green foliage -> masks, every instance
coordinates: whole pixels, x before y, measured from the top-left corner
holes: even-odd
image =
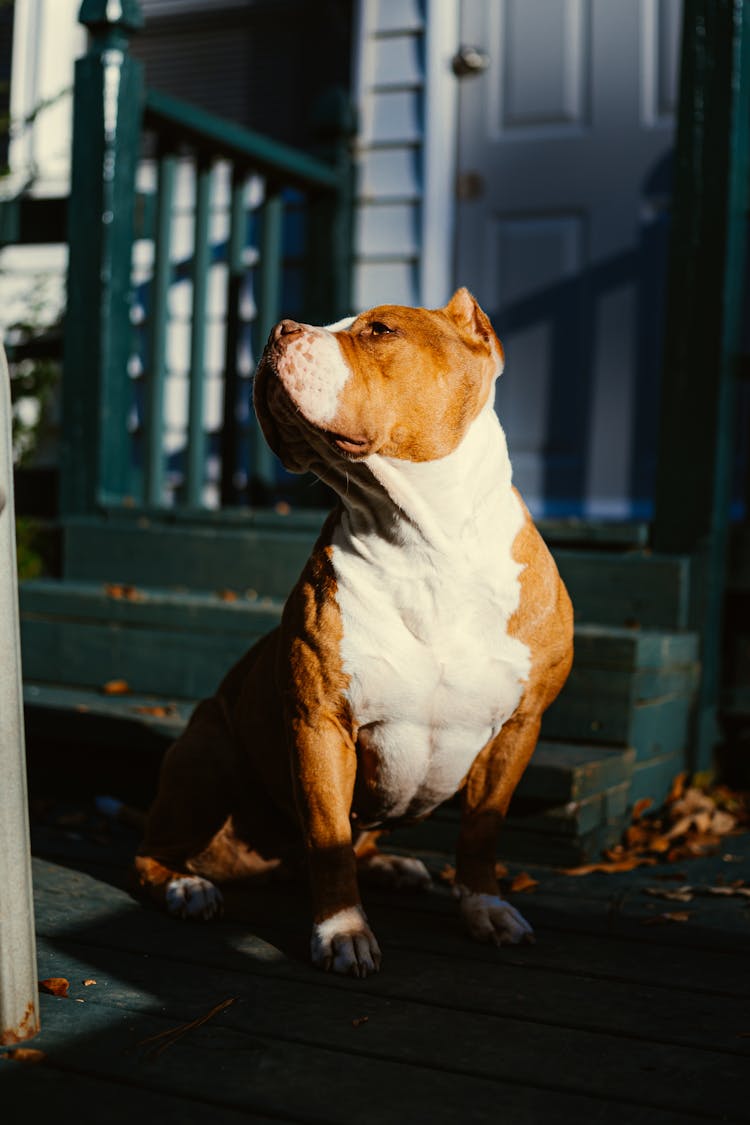
[[[47,550],[44,530],[38,522],[27,517],[17,517],[16,526],[17,573],[19,581],[40,577],[46,570],[45,561]]]
[[[47,278],[41,277],[35,282],[25,302],[26,314],[23,319],[9,326],[6,337],[9,348],[9,368],[11,385],[13,454],[15,464],[23,464],[33,456],[45,418],[45,413],[60,375],[60,363],[54,359],[42,358],[34,354],[41,341],[59,331],[59,318],[49,296]]]

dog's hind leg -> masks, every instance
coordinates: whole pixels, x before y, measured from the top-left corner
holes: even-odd
[[[171,746],[164,759],[157,796],[147,818],[144,839],[133,862],[137,890],[172,914],[183,918],[212,919],[222,912],[222,895],[214,883],[202,875],[199,861],[227,822],[232,810],[232,779],[233,749],[230,734],[221,708],[213,698],[199,704],[182,736]]]
[[[363,830],[354,843],[354,851],[357,862],[357,872],[360,883],[396,889],[411,890],[426,890],[431,886],[432,880],[429,871],[421,860],[413,857],[381,852],[377,846],[377,840],[384,832],[377,830]]]

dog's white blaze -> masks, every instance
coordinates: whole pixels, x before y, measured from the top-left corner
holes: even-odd
[[[314,425],[325,426],[335,417],[343,387],[351,375],[351,370],[345,362],[336,338],[328,329],[305,325],[303,333],[288,342],[277,364],[277,373],[287,393],[304,417]],[[349,325],[353,317],[332,326],[336,331]]]
[[[393,534],[382,536],[383,514],[346,506],[333,540],[332,557],[343,629],[341,649],[343,667],[349,678],[348,696],[358,727],[377,755],[383,816],[422,815],[454,793],[477,755],[517,708],[532,663],[528,646],[507,634],[508,621],[519,603],[521,566],[512,557],[512,545],[523,524],[523,511],[511,487],[511,471],[504,434],[489,402],[454,452],[438,461],[415,463],[373,455],[365,460],[381,490],[381,502]]]

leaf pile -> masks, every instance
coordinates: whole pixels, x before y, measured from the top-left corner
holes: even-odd
[[[604,852],[602,861],[587,864],[564,870],[567,875],[585,875],[595,871],[611,873],[628,871],[640,866],[654,865],[660,862],[672,863],[717,852],[727,835],[750,827],[750,794],[737,793],[723,786],[704,789],[687,783],[688,775],[684,772],[676,777],[662,808],[646,816],[653,802],[646,797],[634,805],[631,823],[625,831],[622,842]]]

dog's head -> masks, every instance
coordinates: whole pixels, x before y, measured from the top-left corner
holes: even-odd
[[[470,425],[487,403],[503,363],[503,350],[485,313],[466,289],[459,289],[444,308],[432,310],[391,305],[379,306],[352,319],[324,328],[283,320],[273,329],[256,373],[254,395],[256,412],[268,443],[289,470],[318,472],[335,461],[361,461],[374,454],[415,462],[440,459],[458,447]]]

